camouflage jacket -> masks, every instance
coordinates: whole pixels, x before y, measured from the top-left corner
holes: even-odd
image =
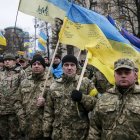
[[[72,90],[76,89],[79,77],[77,76],[72,79],[70,79],[62,78],[58,79],[51,85],[50,89],[50,93],[47,94],[46,104],[45,108],[44,117],[44,133],[45,137],[51,136],[53,140],[84,140],[87,135],[88,130],[89,126],[88,112],[93,109],[93,107],[95,103],[95,97],[92,97],[86,94],[89,94],[90,90],[94,88],[94,84],[87,78],[83,78],[83,79],[80,90],[81,90],[83,94],[81,102],[79,103],[74,102],[71,98],[71,94]],[[78,108],[80,116],[79,118],[78,113],[77,108]]]
[[[135,86],[126,93],[124,94],[119,93],[119,91],[115,88],[110,89],[110,90],[99,99],[91,116],[89,133],[88,140],[139,140],[140,138],[140,86],[135,85]]]
[[[9,70],[6,70],[2,72],[0,72],[0,113],[1,115],[10,114],[14,113],[14,106],[13,108],[14,102],[16,98],[15,94],[22,80],[26,78],[24,70],[21,69],[21,67],[16,67],[12,69],[8,71]]]
[[[17,94],[19,99],[16,103],[16,110],[20,123],[21,121],[21,126],[26,127],[26,133],[27,133],[29,138],[36,138],[42,136],[43,136],[42,127],[43,123],[42,125],[43,117],[44,107],[37,107],[36,103],[38,98],[42,92],[44,88],[44,84],[46,79],[44,72],[42,75],[34,76],[32,76],[32,75],[23,81],[19,89],[18,90],[19,93]],[[46,86],[46,90],[50,87],[51,79],[48,79],[47,85]],[[26,117],[24,115],[25,113]],[[25,125],[27,126],[22,126]],[[21,106],[22,104],[22,108]]]

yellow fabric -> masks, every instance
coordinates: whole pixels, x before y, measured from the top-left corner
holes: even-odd
[[[6,40],[1,34],[0,36],[0,45],[5,46],[7,45]]]
[[[65,18],[63,26],[61,29],[59,36],[59,39],[61,43],[73,45],[77,47],[82,50],[85,49],[89,50],[88,51],[88,63],[94,66],[100,70],[105,76],[111,84],[114,84],[115,80],[114,79],[114,62],[120,58],[131,58],[137,65],[139,69],[140,67],[140,55],[138,51],[137,51],[131,46],[127,44],[122,44],[122,43],[111,40],[108,40],[97,25],[95,24],[83,24],[75,23]],[[139,76],[140,78],[140,73]]]
[[[46,46],[47,41],[41,38],[38,39],[39,43],[41,43],[45,48]]]
[[[54,18],[59,17],[57,18],[63,19],[65,15],[65,12],[63,10],[56,6],[50,3],[46,0],[21,0],[19,8],[19,11],[23,12],[23,13],[31,15],[36,17],[40,19],[48,22],[48,21],[52,23],[54,22]]]
[[[21,55],[25,55],[25,52],[23,51],[18,51],[17,54]]]
[[[98,93],[99,92],[95,89],[94,89],[90,91],[90,96],[96,96]]]

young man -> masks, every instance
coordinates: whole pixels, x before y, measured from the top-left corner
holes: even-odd
[[[94,88],[94,84],[90,82],[90,80],[89,79],[84,77],[81,84],[80,91],[75,90],[77,86],[79,80],[79,76],[76,73],[78,65],[78,62],[76,57],[72,55],[67,55],[63,57],[62,62],[62,66],[64,74],[62,78],[56,80],[50,87],[50,93],[47,94],[47,96],[44,115],[44,136],[49,140],[49,139],[58,140],[85,140],[88,132],[89,124],[88,112],[93,109],[93,107],[95,103],[95,97],[92,97],[88,95],[90,91]]]
[[[120,59],[114,63],[115,75],[114,73],[116,83],[114,87],[114,88],[107,90],[109,91],[101,96],[101,97],[98,101],[95,107],[91,116],[89,133],[88,140],[136,140],[140,139],[140,86],[135,84],[137,77],[137,75],[135,69],[135,65],[130,59],[124,58]]]

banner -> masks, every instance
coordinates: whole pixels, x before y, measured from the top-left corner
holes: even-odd
[[[28,14],[32,16],[36,17],[42,20],[49,22],[53,22],[55,17],[62,19],[65,17],[66,10],[68,10],[70,5],[68,1],[66,0],[21,0],[20,3],[19,7],[19,11],[24,12],[22,13]]]

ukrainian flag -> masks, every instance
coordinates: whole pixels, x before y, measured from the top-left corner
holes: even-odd
[[[62,27],[59,35],[59,39],[61,43],[73,45],[81,49],[81,50],[86,49],[88,50],[88,62],[100,70],[106,77],[111,84],[115,83],[114,82],[114,70],[113,66],[115,61],[120,58],[129,58],[133,59],[140,67],[140,61],[139,52],[134,48],[130,45],[129,41],[122,36],[119,32],[107,19],[107,18],[97,13],[84,8],[74,4],[72,4],[67,16],[64,21],[63,27]]]
[[[5,38],[0,31],[0,45],[4,46],[8,45],[6,43],[6,39]]]
[[[42,51],[46,51],[47,43],[47,38],[48,38],[46,34],[45,33],[41,31],[39,35],[38,42],[38,48]]]

